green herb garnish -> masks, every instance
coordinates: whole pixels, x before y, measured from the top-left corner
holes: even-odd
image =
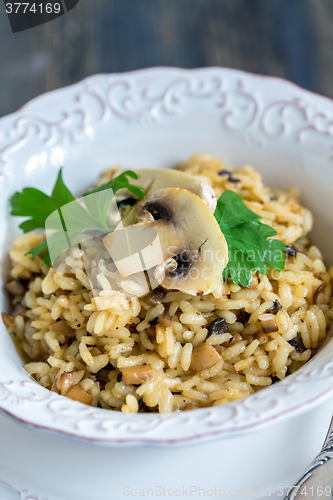
[[[36,188],[25,188],[20,192],[16,192],[11,199],[11,214],[17,216],[30,217],[19,225],[24,233],[40,228],[54,230],[46,241],[26,252],[34,257],[42,252],[46,252],[44,259],[46,264],[51,264],[50,249],[53,261],[64,251],[81,235],[86,231],[98,231],[104,233],[111,232],[107,222],[107,212],[114,195],[119,189],[126,188],[139,198],[144,198],[144,189],[131,185],[128,177],[138,179],[137,175],[132,171],[126,171],[105,184],[84,194],[84,205],[78,201],[65,185],[62,176],[61,168],[50,197]],[[223,192],[218,201],[214,215],[227,242],[229,257],[229,261],[222,276],[226,279],[229,275],[234,283],[247,287],[251,284],[252,273],[258,270],[264,274],[268,275],[268,265],[279,271],[284,268],[285,260],[285,245],[282,241],[268,238],[277,234],[273,228],[260,222],[261,217],[256,214],[246,207],[241,196],[232,191],[228,190]]]
[[[218,200],[216,209],[214,214],[222,232],[226,239],[228,247],[229,261],[224,271],[223,276],[225,279],[230,276],[233,282],[237,285],[239,284],[245,287],[249,287],[252,279],[252,273],[258,270],[263,274],[268,275],[268,268],[267,264],[280,272],[284,267],[285,261],[285,253],[284,255],[285,244],[281,240],[267,238],[278,234],[273,228],[260,222],[261,217],[247,208],[243,201],[242,196],[230,190],[225,190]]]
[[[119,189],[126,188],[138,197],[143,198],[145,192],[142,188],[131,185],[126,176],[137,179],[137,175],[132,171],[126,171],[103,185],[84,194],[84,208],[76,199],[63,182],[62,169],[60,169],[51,196],[49,196],[36,188],[25,188],[20,192],[16,192],[11,199],[11,215],[31,218],[21,223],[19,227],[26,233],[39,228],[46,228],[55,230],[48,239],[40,245],[31,249],[28,253],[33,257],[47,250],[44,260],[49,265],[51,261],[49,251],[51,247],[53,260],[71,245],[76,238],[86,231],[110,232],[110,229],[107,224],[107,213],[109,205],[115,194]]]

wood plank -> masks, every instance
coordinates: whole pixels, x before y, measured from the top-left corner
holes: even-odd
[[[45,25],[20,33],[12,34],[4,11],[0,17],[0,75],[2,83],[0,97],[0,116],[13,111],[30,99],[44,92],[73,83],[89,75],[99,72],[116,72],[158,65],[170,65],[186,67],[195,67],[216,65],[236,68],[248,71],[287,78],[313,91],[333,97],[333,71],[332,58],[333,36],[333,4],[330,0],[140,0],[81,0],[77,7],[64,16]]]

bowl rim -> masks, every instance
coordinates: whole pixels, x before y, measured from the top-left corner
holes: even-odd
[[[18,421],[32,428],[46,430],[84,441],[118,446],[139,444],[170,445],[200,442],[218,437],[228,437],[258,430],[262,427],[297,415],[318,405],[333,394],[333,364],[328,358],[332,359],[333,346],[331,341],[324,352],[284,380],[248,397],[220,407],[201,408],[193,412],[173,413],[169,415],[147,414],[128,415],[99,408],[91,408],[74,401],[69,400],[49,391],[7,365],[0,367],[0,410]],[[256,86],[268,100],[265,110],[275,102],[268,98],[272,88],[278,86],[292,99],[295,91],[300,99],[306,99],[322,112],[328,105],[332,109],[327,113],[333,117],[333,101],[327,97],[320,96],[282,78],[254,74],[229,68],[212,67],[208,68],[186,69],[171,67],[154,67],[122,73],[100,74],[90,76],[75,84],[40,95],[31,100],[15,112],[0,119],[0,180],[8,181],[8,169],[15,166],[15,160],[10,160],[11,152],[29,145],[29,139],[17,137],[18,125],[40,115],[40,104],[44,104],[46,109],[62,95],[62,108],[59,114],[65,120],[73,110],[82,112],[81,127],[84,135],[85,119],[89,113],[89,104],[82,102],[82,94],[89,93],[101,101],[104,86],[126,81],[130,89],[139,91],[143,100],[145,90],[164,80],[165,95],[173,83],[183,81],[194,82],[198,90],[205,79],[219,77],[234,86],[234,92],[239,82],[247,88]],[[103,115],[100,121],[116,119],[110,112],[106,119]],[[40,123],[41,129],[48,121],[42,116]],[[289,402],[287,407],[281,403],[281,398]],[[22,408],[30,410],[22,416]],[[36,418],[38,412],[43,416]],[[54,127],[55,122],[49,121]]]

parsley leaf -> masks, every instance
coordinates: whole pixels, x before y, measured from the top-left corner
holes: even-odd
[[[279,240],[268,238],[277,234],[273,228],[260,222],[261,217],[253,212],[244,204],[242,196],[230,190],[225,190],[218,200],[216,209],[214,214],[222,232],[226,239],[228,247],[229,261],[224,271],[223,275],[225,279],[229,276],[236,285],[240,284],[245,287],[249,287],[252,279],[252,273],[258,270],[263,274],[268,274],[268,265],[279,271],[284,268],[285,260],[285,253],[284,255],[285,244]]]
[[[11,199],[11,215],[18,216],[31,217],[31,219],[23,222],[19,227],[26,233],[39,228],[45,228],[45,220],[55,211],[59,209],[63,205],[73,201],[75,198],[65,185],[62,178],[62,170],[60,168],[56,182],[50,197],[38,189],[32,188],[24,188],[22,192],[16,192]]]
[[[122,188],[126,188],[135,195],[140,198],[144,198],[144,189],[140,187],[136,186],[130,184],[129,179],[128,181],[127,176],[136,179],[138,178],[137,174],[133,171],[127,170],[108,182],[94,189],[87,192],[82,196],[86,196],[94,193],[103,191],[104,190],[111,189],[115,192]]]
[[[107,223],[107,214],[109,206],[115,194],[119,189],[126,188],[141,199],[144,195],[144,189],[131,185],[127,177],[138,179],[137,175],[131,171],[126,171],[108,182],[84,194],[83,200],[84,205],[77,200],[64,183],[62,176],[62,169],[60,169],[50,197],[36,188],[26,188],[14,194],[11,199],[11,214],[15,216],[31,217],[19,225],[24,233],[40,228],[56,230],[48,236],[46,241],[31,249],[28,253],[34,257],[47,250],[44,261],[48,264],[53,261],[75,241],[84,231],[98,231],[104,233],[111,231]]]

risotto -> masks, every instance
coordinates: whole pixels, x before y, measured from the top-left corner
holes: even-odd
[[[264,187],[260,174],[250,167],[232,168],[211,155],[196,155],[176,168],[210,185],[218,197],[227,189],[242,196],[247,207],[261,217],[263,222],[276,230],[278,238],[286,244],[286,262],[282,272],[269,267],[267,275],[258,271],[254,273],[249,287],[234,284],[231,279],[219,280],[212,290],[203,282],[197,294],[189,287],[158,286],[145,292],[144,274],[139,280],[123,279],[115,290],[112,280],[114,269],[106,264],[108,255],[102,242],[89,242],[69,249],[60,263],[55,266],[45,264],[42,256],[26,255],[27,251],[46,240],[43,233],[31,232],[17,238],[10,252],[11,263],[10,280],[6,287],[12,298],[13,309],[10,314],[2,313],[3,320],[25,361],[25,369],[38,383],[54,392],[89,405],[130,413],[143,412],[169,412],[221,405],[247,396],[284,378],[307,362],[333,330],[332,267],[327,269],[319,249],[310,243],[306,235],[312,228],[312,214],[300,204],[298,191],[295,187],[283,192]],[[117,172],[113,169],[103,174],[100,183],[107,181]],[[131,206],[123,206],[123,217],[129,217]],[[201,196],[208,203],[209,190]]]

